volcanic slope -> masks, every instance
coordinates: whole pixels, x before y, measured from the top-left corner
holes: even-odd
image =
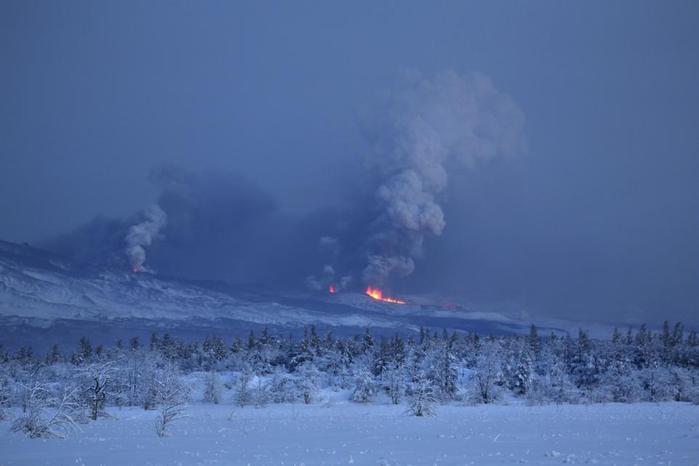
[[[497,334],[520,333],[527,331],[528,323],[515,321],[498,314],[469,312],[461,307],[449,309],[431,305],[422,297],[410,297],[408,304],[396,304],[377,301],[362,293],[315,294],[301,293],[283,293],[252,287],[235,286],[220,282],[196,282],[144,273],[134,273],[81,264],[31,246],[0,241],[0,317],[1,343],[10,346],[29,344],[36,339],[45,343],[60,336],[66,340],[88,334],[106,342],[133,335],[146,335],[154,331],[197,337],[210,334],[243,334],[266,327],[275,332],[297,334],[310,324],[339,334],[356,333],[367,327],[380,334],[408,333],[418,331],[421,326],[437,330],[474,331]]]

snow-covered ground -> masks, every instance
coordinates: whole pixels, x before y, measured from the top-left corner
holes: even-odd
[[[152,423],[156,413],[134,408],[110,410],[116,419],[101,420],[81,426],[81,431],[64,440],[37,440],[10,433],[8,421],[0,422],[0,465],[90,465],[223,464],[327,465],[338,464],[376,465],[469,464],[483,465],[542,464],[673,465],[699,465],[699,406],[684,403],[528,406],[521,405],[461,406],[441,406],[434,417],[420,418],[404,415],[405,407],[388,405],[365,405],[337,401],[324,404],[306,405],[272,405],[262,408],[197,404],[189,408],[190,417],[174,424],[169,438],[157,438]]]

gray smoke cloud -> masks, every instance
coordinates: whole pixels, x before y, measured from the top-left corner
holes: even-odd
[[[122,219],[98,218],[68,234],[46,241],[47,248],[93,263],[124,268],[127,256],[132,270],[142,269],[148,252],[148,264],[163,274],[201,279],[223,279],[238,283],[261,283],[278,288],[305,285],[312,289],[327,290],[332,283],[338,290],[360,284],[385,285],[389,279],[413,274],[427,237],[441,235],[447,223],[442,206],[449,181],[448,172],[455,167],[474,167],[482,162],[523,150],[523,113],[483,75],[447,72],[425,77],[411,73],[395,89],[384,96],[361,123],[369,145],[365,160],[365,176],[351,177],[345,202],[304,213],[282,211],[279,201],[252,182],[237,174],[199,172],[167,165],[150,171],[149,179],[159,191],[156,206],[144,214]]]
[[[167,217],[164,211],[157,205],[153,205],[146,209],[143,214],[145,218],[143,221],[130,227],[125,239],[126,243],[126,253],[128,257],[133,271],[138,272],[144,271],[144,265],[146,258],[146,248],[150,246],[157,237],[160,231],[167,224]]]
[[[524,132],[524,115],[510,97],[498,91],[487,76],[475,73],[461,75],[451,71],[427,77],[414,73],[407,75],[399,87],[388,94],[369,120],[364,130],[371,145],[366,161],[368,172],[376,177],[378,185],[375,192],[376,214],[366,246],[367,264],[363,271],[363,280],[369,283],[382,284],[392,277],[407,276],[415,270],[415,262],[422,254],[424,238],[428,235],[440,236],[446,225],[440,197],[448,186],[448,170],[453,166],[475,167],[481,162],[522,151],[525,147]]]
[[[286,257],[292,253],[301,257],[310,256],[316,249],[313,240],[308,240],[309,245],[302,244],[293,229],[297,223],[278,212],[276,200],[256,185],[240,175],[223,172],[216,173],[195,171],[170,165],[154,168],[147,177],[159,191],[153,207],[122,218],[111,218],[99,216],[69,232],[44,240],[40,246],[83,263],[118,269],[140,270],[146,265],[162,274],[197,279],[224,279],[239,282],[266,282],[271,280],[267,275],[271,270],[295,277],[298,286],[300,273],[285,270]],[[321,228],[314,225],[315,231]]]
[[[338,238],[329,236],[322,236],[319,241],[318,247],[318,251],[329,263],[324,264],[320,274],[309,275],[305,281],[306,286],[311,290],[316,291],[327,290],[331,287],[338,291],[348,288],[352,284],[353,280],[352,275],[344,275],[338,274],[332,263],[336,261],[341,252],[340,244]]]

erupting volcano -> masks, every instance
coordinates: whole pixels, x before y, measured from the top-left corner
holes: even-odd
[[[372,287],[373,286],[368,286],[365,292],[365,294],[375,300],[396,304],[406,304],[407,302],[403,300],[396,298],[383,296],[381,289]]]
[[[331,294],[335,294],[337,291],[336,286],[334,284],[330,284],[328,288],[328,292]]]

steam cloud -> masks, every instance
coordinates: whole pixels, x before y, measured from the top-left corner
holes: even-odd
[[[167,217],[164,211],[158,205],[154,205],[145,210],[144,214],[145,218],[142,222],[130,227],[126,236],[126,253],[130,261],[133,272],[143,271],[146,258],[146,252],[145,248],[151,245],[153,241],[157,236],[159,232],[167,223]]]
[[[524,115],[508,95],[499,92],[488,78],[480,74],[460,75],[454,72],[443,72],[428,78],[415,74],[407,76],[402,86],[390,93],[369,122],[365,130],[370,144],[370,151],[367,158],[367,169],[377,177],[378,183],[375,193],[377,209],[366,246],[367,264],[363,271],[363,278],[367,283],[382,284],[392,277],[408,276],[415,270],[415,260],[421,256],[426,235],[440,235],[446,224],[439,198],[448,185],[448,168],[455,164],[473,168],[479,162],[518,152],[524,148]]]
[[[337,290],[343,290],[350,286],[352,282],[352,275],[338,276],[334,266],[330,264],[324,264],[321,275],[311,275],[306,278],[306,286],[313,291],[327,290],[331,285]],[[327,236],[321,236],[318,246],[319,252],[331,262],[335,261],[341,252],[338,238]]]

